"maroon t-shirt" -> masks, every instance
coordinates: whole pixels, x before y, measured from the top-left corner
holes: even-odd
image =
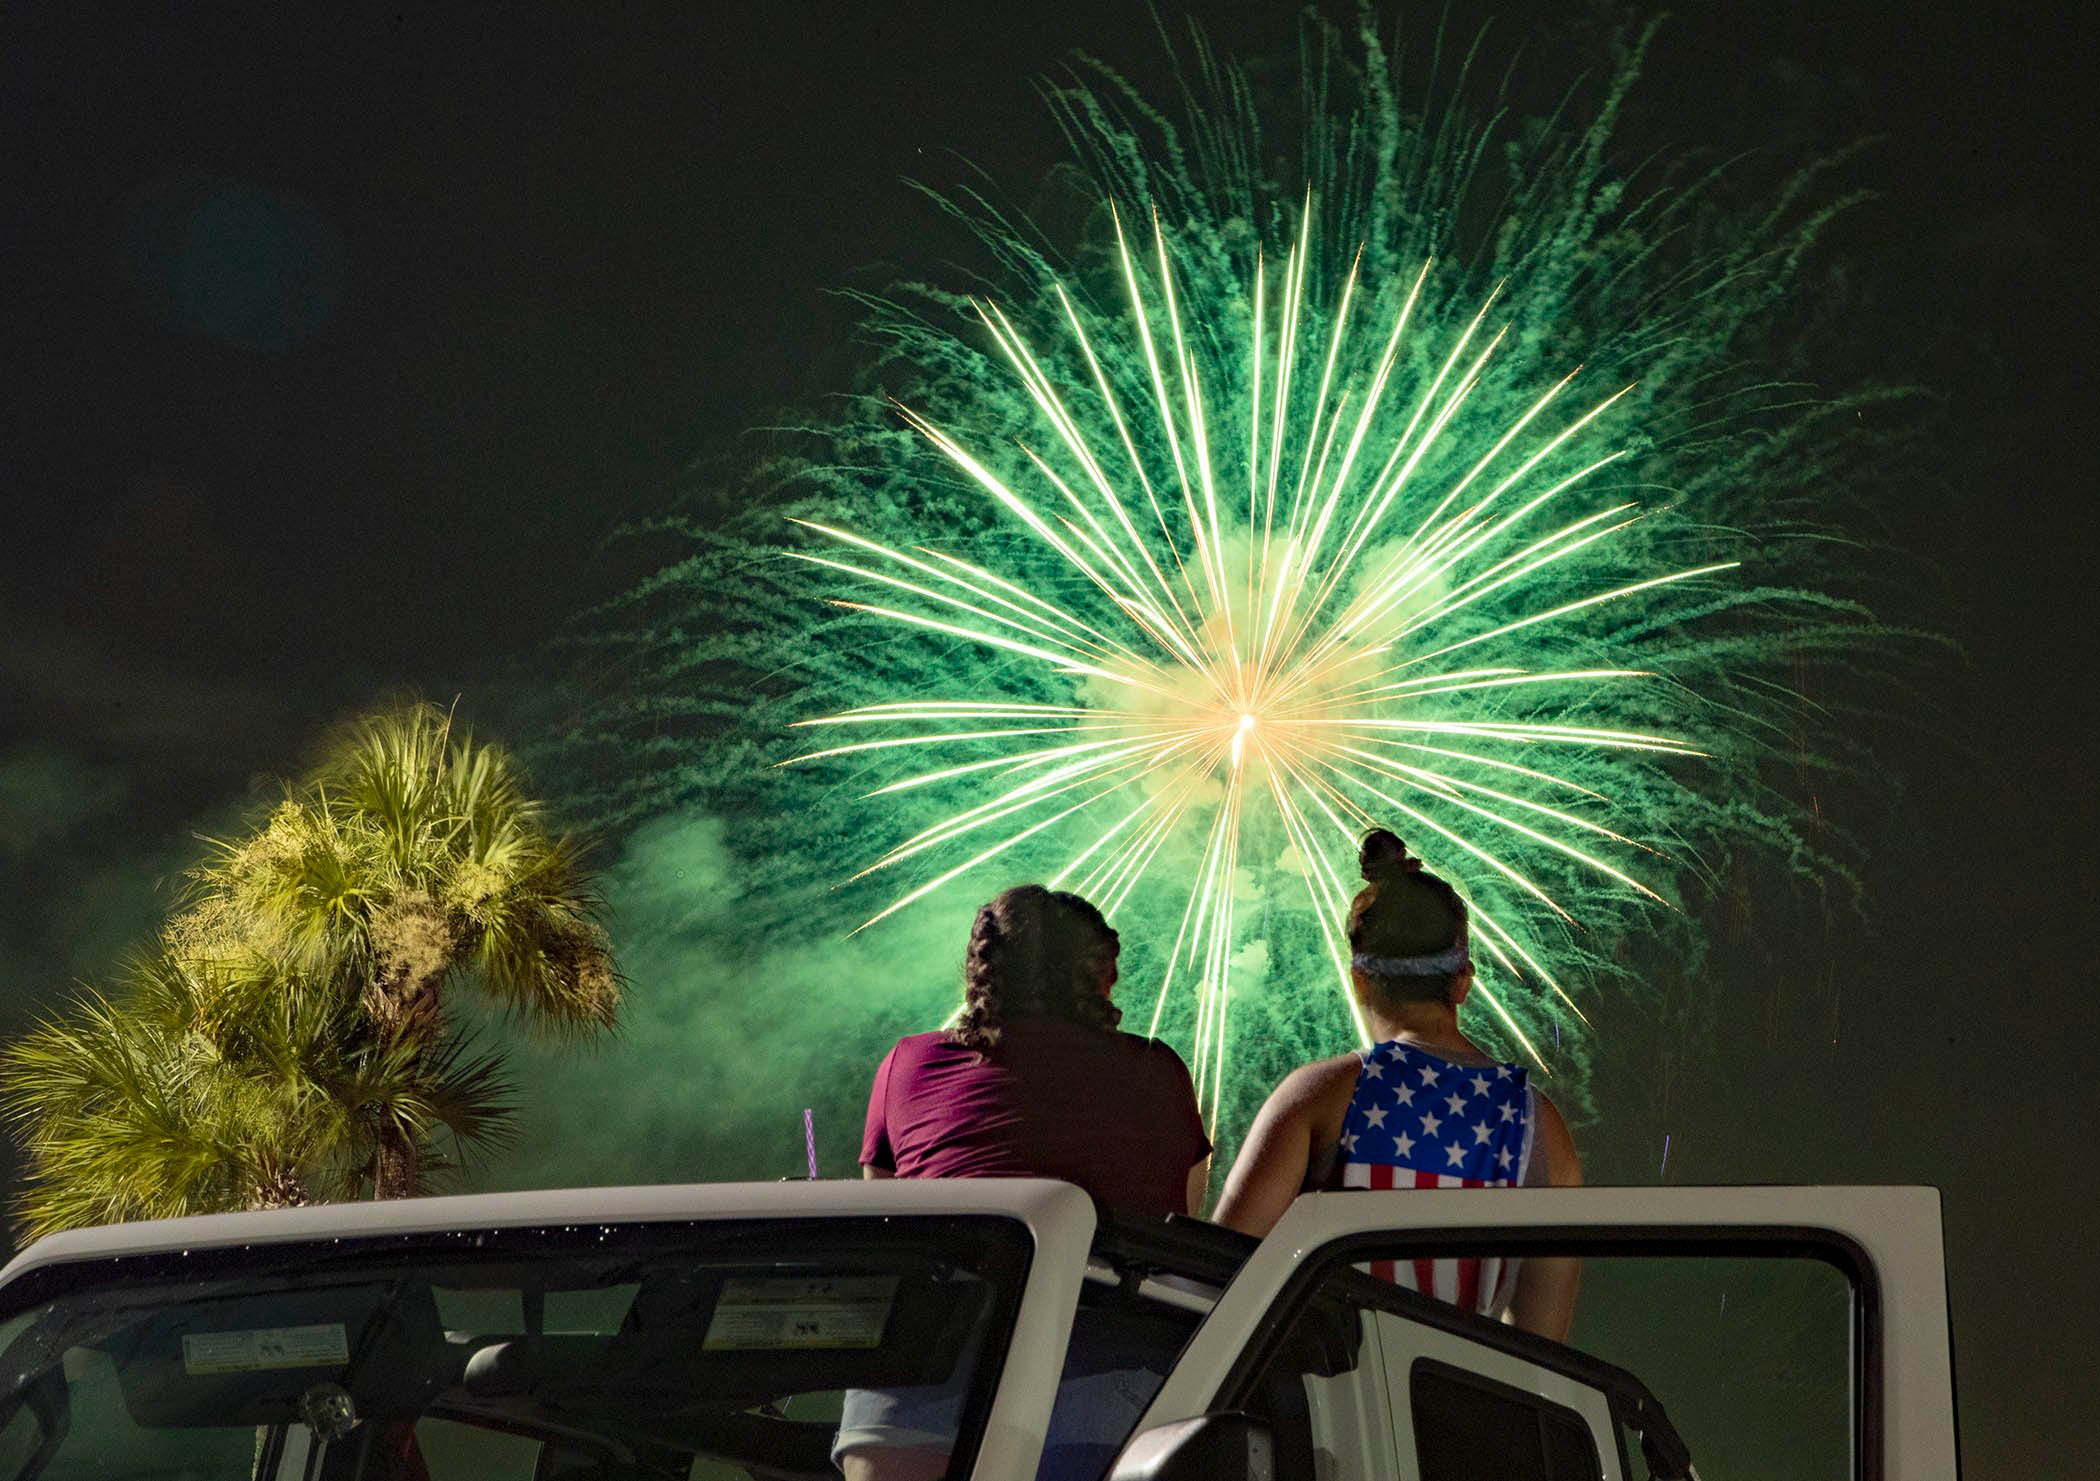
[[[1049,1177],[1072,1182],[1111,1207],[1156,1215],[1185,1212],[1187,1175],[1211,1151],[1184,1061],[1165,1043],[1033,1014],[1004,1026],[1001,1044],[988,1055],[955,1043],[944,1031],[902,1038],[878,1067],[870,1099],[860,1162],[902,1177]]]

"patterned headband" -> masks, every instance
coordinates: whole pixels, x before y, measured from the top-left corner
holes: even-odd
[[[1462,923],[1457,938],[1450,947],[1438,953],[1410,956],[1386,956],[1363,953],[1353,954],[1351,967],[1375,976],[1388,977],[1422,977],[1453,976],[1470,967],[1469,933]]]

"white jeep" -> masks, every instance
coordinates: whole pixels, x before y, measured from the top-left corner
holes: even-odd
[[[663,1186],[422,1199],[115,1226],[43,1239],[0,1271],[0,1481],[142,1478],[248,1481],[826,1481],[847,1456],[868,1476],[1141,1481],[1600,1481],[1699,1474],[1950,1481],[1957,1467],[1938,1194],[1917,1188],[1610,1188],[1309,1194],[1259,1243],[1199,1221],[1107,1218],[1070,1185],[1019,1180]],[[1585,1285],[1573,1342],[1553,1343],[1426,1298],[1374,1273],[1385,1260],[1581,1255]],[[873,1395],[888,1427],[851,1428]]]

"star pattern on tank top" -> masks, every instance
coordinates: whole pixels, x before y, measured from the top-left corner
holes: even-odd
[[[1519,1167],[1529,1129],[1528,1073],[1514,1065],[1468,1066],[1453,1064],[1407,1043],[1392,1041],[1367,1051],[1340,1142],[1347,1162],[1402,1169],[1429,1177],[1430,1184],[1489,1184],[1511,1182]]]

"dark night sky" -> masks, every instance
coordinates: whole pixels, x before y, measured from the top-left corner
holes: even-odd
[[[622,517],[663,507],[682,469],[778,404],[836,388],[841,310],[823,291],[871,264],[912,258],[928,215],[899,177],[952,178],[951,148],[1009,177],[1042,169],[1056,147],[1028,80],[1078,44],[1146,78],[1158,53],[1142,6],[1079,1],[1035,7],[740,5],[355,9],[348,20],[268,9],[16,3],[0,23],[7,140],[1,320],[10,338],[0,602],[0,1026],[107,964],[152,912],[154,878],[182,861],[185,837],[345,707],[399,685],[444,697],[533,652],[563,618],[630,575],[596,545]],[[2095,1184],[2091,908],[2094,465],[2088,448],[2091,281],[2091,42],[2045,7],[1684,6],[1663,33],[1629,125],[1636,140],[1811,153],[1878,135],[1846,177],[1880,193],[1833,237],[1858,290],[1853,364],[1939,393],[1930,458],[1878,536],[1929,564],[1896,563],[1908,616],[1957,638],[1967,659],[1933,660],[1921,716],[1890,728],[1882,763],[1907,786],[1902,807],[1848,820],[1867,843],[1870,921],[1839,938],[1846,1094],[1773,1116],[1740,1161],[1714,1147],[1693,1165],[1706,1178],[1937,1182],[1947,1190],[1969,1475],[1980,1478],[2100,1469],[2089,1424],[2100,1389],[2067,1329],[2100,1307],[2095,1235],[2065,1191]],[[1228,50],[1287,41],[1291,5],[1198,7]],[[1594,7],[1513,5],[1499,32],[1551,51]]]

